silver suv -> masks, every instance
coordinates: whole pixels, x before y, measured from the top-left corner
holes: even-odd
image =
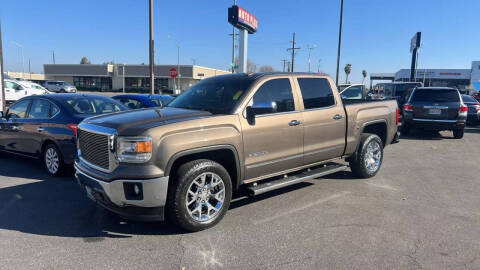
[[[64,81],[47,81],[44,83],[44,87],[48,89],[50,91],[62,93],[76,93],[77,91],[76,87]]]

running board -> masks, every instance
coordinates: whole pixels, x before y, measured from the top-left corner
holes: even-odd
[[[262,194],[267,192],[285,187],[292,185],[311,179],[342,171],[346,170],[348,166],[337,164],[330,164],[325,166],[319,167],[314,169],[301,172],[294,175],[288,176],[278,179],[265,182],[258,184],[255,183],[246,187],[249,196],[253,196]]]

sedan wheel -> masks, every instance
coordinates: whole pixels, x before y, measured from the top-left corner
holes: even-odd
[[[61,156],[56,146],[52,144],[50,144],[45,148],[44,157],[44,163],[47,170],[50,174],[56,176],[60,174],[63,168],[63,164]]]

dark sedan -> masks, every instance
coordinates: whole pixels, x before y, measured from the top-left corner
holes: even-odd
[[[155,94],[157,95],[139,94],[125,94],[123,95],[117,95],[112,98],[118,101],[130,109],[137,109],[153,107],[163,107],[175,98],[167,95],[161,95]]]
[[[72,165],[76,154],[76,139],[77,125],[85,118],[96,115],[126,110],[126,107],[110,98],[95,95],[73,94],[53,94],[24,97],[13,104],[5,113],[1,112],[0,125],[0,151],[31,157],[41,158],[48,172],[53,175],[59,175]]]
[[[454,136],[457,140],[463,137],[465,128],[468,108],[461,99],[459,91],[455,89],[446,87],[416,87],[413,91],[408,101],[403,108],[403,116],[402,134],[408,135],[410,128],[419,128],[439,131],[444,130],[449,130],[453,131]]]
[[[462,99],[465,105],[468,107],[467,122],[474,124],[476,124],[480,123],[480,102],[475,99],[474,97],[467,95],[462,95]]]

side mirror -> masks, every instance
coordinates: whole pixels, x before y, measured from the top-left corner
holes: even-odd
[[[255,116],[257,115],[274,113],[277,112],[277,106],[276,102],[258,102],[253,104],[253,106],[248,106],[246,109],[246,117],[249,124],[254,125],[255,123]]]

